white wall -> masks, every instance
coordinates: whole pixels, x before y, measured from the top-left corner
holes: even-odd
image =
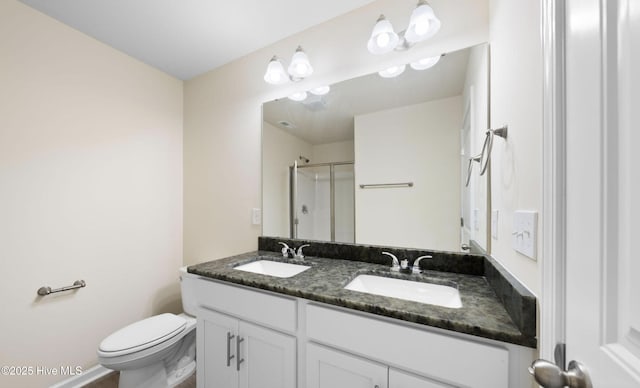
[[[320,163],[337,162],[354,161],[354,144],[353,140],[346,141],[315,145],[313,147],[311,164]]]
[[[460,245],[460,131],[462,120],[462,96],[457,96],[444,99],[356,116],[355,121],[356,232],[356,243],[457,251]],[[401,182],[414,182],[414,187],[400,188],[360,189],[359,184],[379,184]]]
[[[312,146],[308,143],[264,121],[262,134],[263,144],[262,152],[263,158],[262,168],[263,174],[262,178],[263,194],[262,200],[263,220],[263,234],[267,236],[286,237],[290,236],[289,225],[289,168],[300,155],[312,155]]]
[[[470,0],[431,0],[431,4],[443,19],[448,21],[434,38],[405,52],[396,52],[381,56],[372,55],[366,51],[366,42],[377,17],[382,12],[400,28],[406,23],[416,1],[380,0],[360,9],[309,29],[185,83],[185,155],[184,176],[185,182],[184,255],[186,263],[196,263],[256,249],[260,227],[251,225],[249,214],[252,207],[259,207],[261,202],[260,178],[261,166],[260,148],[261,104],[300,89],[329,84],[374,72],[396,63],[468,47],[488,40],[488,1]],[[299,43],[303,45],[315,69],[315,74],[305,81],[280,87],[268,85],[262,79],[268,61],[274,53],[288,60]]]
[[[0,365],[58,368],[64,366],[87,368],[97,364],[96,349],[105,336],[129,323],[159,312],[180,311],[178,273],[182,258],[182,82],[164,74],[92,39],[14,0],[2,0],[0,4],[0,216],[0,312]],[[43,387],[67,377],[40,374],[28,377],[11,377],[0,375],[0,387]],[[79,279],[86,280],[86,289],[38,298],[35,291],[41,286],[62,287]]]
[[[535,261],[515,251],[512,247],[513,215],[516,210],[531,210],[539,212],[537,236],[541,236],[542,182],[542,92],[543,78],[541,36],[540,2],[534,1],[517,2],[506,0],[491,0],[491,127],[496,128],[508,123],[509,128],[508,139],[495,138],[492,158],[492,208],[499,210],[498,238],[492,241],[492,255],[504,265],[534,293],[540,296],[540,257]],[[541,238],[538,238],[538,253],[541,246]]]

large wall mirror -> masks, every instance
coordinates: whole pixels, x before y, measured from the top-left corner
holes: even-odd
[[[487,226],[489,197],[487,175],[479,176],[479,163],[470,160],[478,153],[488,125],[489,86],[488,45],[484,44],[445,54],[436,64],[426,70],[415,70],[408,66],[401,75],[385,79],[377,73],[337,83],[324,95],[309,94],[302,102],[285,98],[265,103],[263,107],[263,235],[268,236],[454,251],[459,251],[468,244],[488,251],[490,241]]]

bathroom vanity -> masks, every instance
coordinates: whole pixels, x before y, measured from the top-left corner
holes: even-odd
[[[415,258],[420,253],[430,253],[435,258],[421,261],[422,274],[400,274],[391,272],[389,259],[379,253],[387,248],[333,243],[313,243],[304,259],[282,258],[276,239],[261,237],[258,251],[188,267],[187,271],[200,276],[194,279],[197,305],[198,387],[321,388],[349,387],[392,388],[477,387],[523,387],[532,385],[526,369],[535,356],[535,300],[485,256],[393,249],[389,249],[400,257]],[[354,278],[361,274],[455,286],[463,307],[452,308],[344,289]],[[259,260],[307,266],[305,270],[291,277],[279,277],[236,269]],[[304,242],[287,241],[298,245]]]

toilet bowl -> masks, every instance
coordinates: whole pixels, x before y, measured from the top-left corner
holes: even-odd
[[[196,368],[195,352],[196,336],[195,302],[193,298],[194,281],[198,276],[186,273],[186,266],[180,269],[181,286],[184,314],[177,315],[168,313],[158,315],[133,323],[115,332],[107,337],[100,343],[97,353],[100,364],[107,368],[120,371],[119,388],[172,388],[184,381],[193,374]]]

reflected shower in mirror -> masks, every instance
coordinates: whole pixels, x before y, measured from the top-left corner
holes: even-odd
[[[334,84],[326,95],[310,95],[300,103],[284,98],[263,104],[263,235],[268,236],[454,251],[460,251],[462,243],[488,250],[487,225],[488,203],[487,175],[480,177],[478,167],[473,165],[468,187],[466,183],[469,162],[480,150],[488,122],[488,45],[480,45],[446,54],[433,66],[424,70],[408,69],[396,78],[384,78],[376,73]]]

